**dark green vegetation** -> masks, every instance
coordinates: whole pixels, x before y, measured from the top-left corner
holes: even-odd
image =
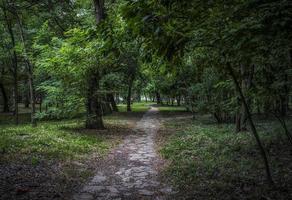
[[[292,4],[290,0],[221,0],[215,1],[185,0],[32,0],[0,0],[0,89],[1,159],[9,156],[9,152],[36,152],[42,156],[68,157],[103,151],[110,147],[101,135],[87,134],[105,131],[112,132],[115,128],[108,125],[108,119],[117,120],[122,123],[127,119],[135,119],[142,116],[148,104],[156,103],[163,106],[160,111],[170,117],[178,111],[182,113],[184,109],[192,114],[195,120],[202,115],[210,115],[218,125],[207,127],[186,121],[187,125],[183,132],[189,136],[174,136],[169,145],[170,150],[183,137],[191,151],[198,149],[201,159],[202,166],[216,166],[216,162],[226,162],[233,166],[232,170],[244,167],[246,162],[244,158],[233,162],[235,155],[243,157],[250,154],[246,149],[255,153],[246,168],[237,171],[259,178],[251,181],[245,179],[241,182],[256,183],[259,192],[263,197],[267,187],[279,186],[283,177],[288,176],[291,170],[288,164],[283,165],[283,171],[279,172],[278,167],[282,163],[275,160],[270,146],[276,146],[275,152],[286,152],[284,158],[290,159],[292,142],[291,127],[292,44]],[[221,158],[216,155],[223,144],[229,144],[231,153]],[[192,186],[200,181],[195,175],[182,179]],[[173,159],[172,155],[180,153],[165,150],[164,153]],[[276,193],[285,196],[286,192],[279,187]],[[264,124],[270,125],[265,130],[258,121],[259,117]],[[222,177],[229,177],[227,168]],[[267,174],[263,182],[261,172]],[[133,102],[140,102],[137,106],[133,106]],[[197,170],[189,168],[195,174]],[[87,131],[80,131],[82,126]],[[122,102],[124,106],[116,106]]]
[[[252,137],[246,133],[234,134],[233,126],[224,124],[219,125],[208,115],[199,115],[194,121],[189,114],[183,113],[173,113],[172,118],[168,118],[165,124],[165,129],[161,130],[160,136],[164,141],[160,151],[165,158],[170,161],[164,175],[168,181],[172,181],[179,189],[178,199],[188,198],[205,199],[292,199],[291,187],[292,189],[292,165],[291,148],[283,134],[283,130],[275,120],[266,120],[256,119],[256,123],[259,128],[259,134],[268,153],[276,184],[275,186],[270,186],[265,183],[265,178],[262,170],[264,167]],[[289,126],[291,130],[292,125],[290,122]]]

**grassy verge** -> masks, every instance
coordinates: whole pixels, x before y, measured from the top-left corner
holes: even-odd
[[[165,176],[177,186],[179,191],[178,198],[185,199],[280,199],[292,199],[292,165],[291,148],[283,135],[280,127],[274,122],[261,121],[258,126],[262,140],[268,152],[269,158],[276,183],[276,187],[269,187],[265,182],[265,175],[263,163],[256,146],[253,137],[247,132],[235,134],[233,125],[219,125],[212,123],[206,123],[206,117],[202,119],[198,117],[196,120],[188,119],[178,119],[174,118],[164,123],[165,127],[164,136],[168,136],[160,152],[170,163],[165,172]],[[170,132],[174,134],[169,135]]]

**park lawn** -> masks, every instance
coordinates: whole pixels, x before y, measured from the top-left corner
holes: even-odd
[[[159,111],[163,113],[166,112],[186,112],[186,107],[182,106],[176,106],[164,105],[160,105],[159,107]]]
[[[153,103],[154,102],[135,102],[132,104],[131,105],[132,112],[146,112]],[[125,104],[118,104],[118,108],[119,112],[127,112],[127,105]]]
[[[270,187],[265,182],[265,173],[263,163],[253,137],[248,132],[234,133],[234,125],[223,124],[219,125],[207,119],[206,116],[198,116],[195,120],[188,118],[184,119],[174,118],[164,122],[164,129],[160,131],[161,137],[165,138],[160,151],[162,155],[169,163],[164,172],[164,178],[173,183],[179,192],[176,199],[193,199],[191,198],[200,199],[292,199],[292,176],[291,172],[292,166],[291,148],[288,143],[281,128],[275,121],[257,121],[257,123],[263,143],[267,150],[276,187]]]
[[[125,105],[119,105],[120,113],[115,113],[104,117],[104,122],[107,130],[98,131],[92,130],[87,130],[83,128],[84,124],[84,118],[62,120],[42,121],[38,122],[38,126],[34,128],[27,122],[29,122],[29,113],[24,113],[20,114],[20,121],[24,121],[23,116],[28,119],[26,122],[17,126],[12,124],[13,122],[13,117],[9,118],[2,113],[1,118],[8,120],[8,124],[0,125],[0,153],[2,153],[2,159],[15,157],[26,158],[28,157],[36,163],[38,158],[55,159],[62,159],[60,160],[80,158],[92,153],[103,155],[110,149],[113,144],[116,144],[123,135],[129,133],[129,124],[134,124],[133,118],[138,121],[143,113],[149,109],[149,103],[133,103],[132,108],[133,112],[127,113]],[[136,113],[142,113],[139,115]]]

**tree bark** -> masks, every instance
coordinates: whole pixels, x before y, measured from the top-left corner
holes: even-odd
[[[15,10],[15,14],[17,18],[17,20],[19,27],[20,31],[21,41],[23,45],[23,50],[25,62],[27,66],[27,70],[29,87],[30,94],[31,110],[31,123],[33,127],[37,126],[36,120],[35,117],[36,110],[35,101],[35,93],[33,75],[33,67],[31,62],[27,54],[27,50],[26,46],[24,33],[23,30],[23,25],[21,19],[18,14],[17,11],[18,10]]]
[[[280,112],[279,116],[277,113],[273,113],[276,118],[277,118],[284,130],[286,137],[287,135],[288,140],[292,146],[292,136],[289,131],[286,124],[285,119],[281,114]]]
[[[104,0],[93,0],[94,6],[95,15],[96,23],[98,24],[103,20],[105,19],[104,2]]]
[[[128,87],[127,102],[127,111],[130,112],[131,110],[131,98],[132,92],[133,78],[131,77],[129,81]]]
[[[86,122],[86,128],[91,129],[104,129],[104,126],[102,116],[102,108],[98,93],[99,85],[98,79],[99,81],[99,76],[98,72],[95,73],[91,73],[90,77],[88,81],[87,101],[86,106],[87,113]]]
[[[102,116],[102,105],[100,99],[100,95],[98,94],[99,88],[99,86],[100,74],[98,70],[96,70],[88,76],[87,85],[87,95],[86,110],[86,114],[87,112],[85,127],[91,129],[104,129],[104,126]],[[104,12],[104,4],[103,0],[93,0],[94,10],[95,17],[97,26],[105,17]]]
[[[180,106],[181,106],[181,98],[180,94],[177,98],[177,105]]]
[[[2,7],[8,31],[10,36],[12,47],[12,62],[13,80],[13,98],[15,122],[15,124],[18,124],[19,122],[18,109],[18,65],[17,56],[15,48],[15,40],[14,33],[12,27],[11,21],[8,16],[7,14],[6,1],[4,1],[4,6]]]
[[[246,69],[246,66],[242,65],[241,66],[241,74],[242,78],[241,85],[241,89],[244,95],[245,94],[246,94],[249,89],[251,88],[253,76],[254,70],[254,65],[251,65],[251,69],[249,70]],[[243,104],[243,102],[241,102],[240,121],[240,131],[246,131],[247,129],[247,114]],[[250,102],[249,98],[247,98],[246,96],[246,102],[249,106]]]
[[[3,84],[1,83],[0,82],[0,87],[3,99],[3,112],[9,112],[9,107],[8,98]]]
[[[114,112],[118,112],[118,108],[114,98],[114,96],[111,92],[109,95],[108,93],[108,98],[111,104],[111,106]]]
[[[159,93],[160,92],[156,92],[156,98],[157,104],[161,104],[162,102],[161,101],[161,97]]]
[[[267,157],[266,152],[261,142],[260,138],[258,134],[252,118],[250,111],[245,98],[235,75],[230,63],[227,63],[227,69],[229,73],[232,78],[235,85],[235,87],[242,101],[244,107],[247,114],[247,118],[253,135],[254,136],[260,151],[262,157],[264,162],[266,173],[267,179],[270,184],[273,184],[270,168]]]

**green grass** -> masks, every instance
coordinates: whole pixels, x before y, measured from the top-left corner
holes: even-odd
[[[161,149],[162,155],[171,162],[164,174],[180,189],[182,195],[186,197],[200,199],[259,199],[263,198],[272,199],[287,199],[291,198],[292,192],[292,159],[290,153],[290,148],[285,137],[281,134],[282,130],[275,122],[267,122],[258,124],[260,135],[268,152],[274,179],[277,183],[278,189],[271,188],[265,184],[265,173],[263,163],[252,136],[246,132],[234,134],[234,126],[230,125],[226,125],[206,124],[199,120],[186,119],[180,120],[175,119],[166,124],[168,130],[175,130],[174,135],[169,136],[165,144]]]
[[[151,103],[147,102],[148,103],[144,102],[134,102],[131,106],[132,112],[146,112],[149,108],[151,104],[154,104],[150,102]],[[127,105],[125,104],[119,104],[118,106],[119,112],[127,112]]]
[[[186,108],[182,106],[173,106],[161,105],[157,108],[159,108],[159,111],[164,112],[185,112],[186,110]]]
[[[13,125],[0,126],[0,152],[4,156],[8,157],[15,156],[20,158],[28,156],[32,158],[32,162],[36,162],[35,160],[39,157],[43,157],[47,159],[69,159],[78,157],[93,152],[97,152],[101,154],[105,153],[109,147],[108,142],[103,137],[96,134],[87,134],[83,132],[82,133],[77,131],[83,124],[77,120],[65,120],[57,122],[42,122],[38,124],[38,127],[34,128],[27,124],[17,126]]]

